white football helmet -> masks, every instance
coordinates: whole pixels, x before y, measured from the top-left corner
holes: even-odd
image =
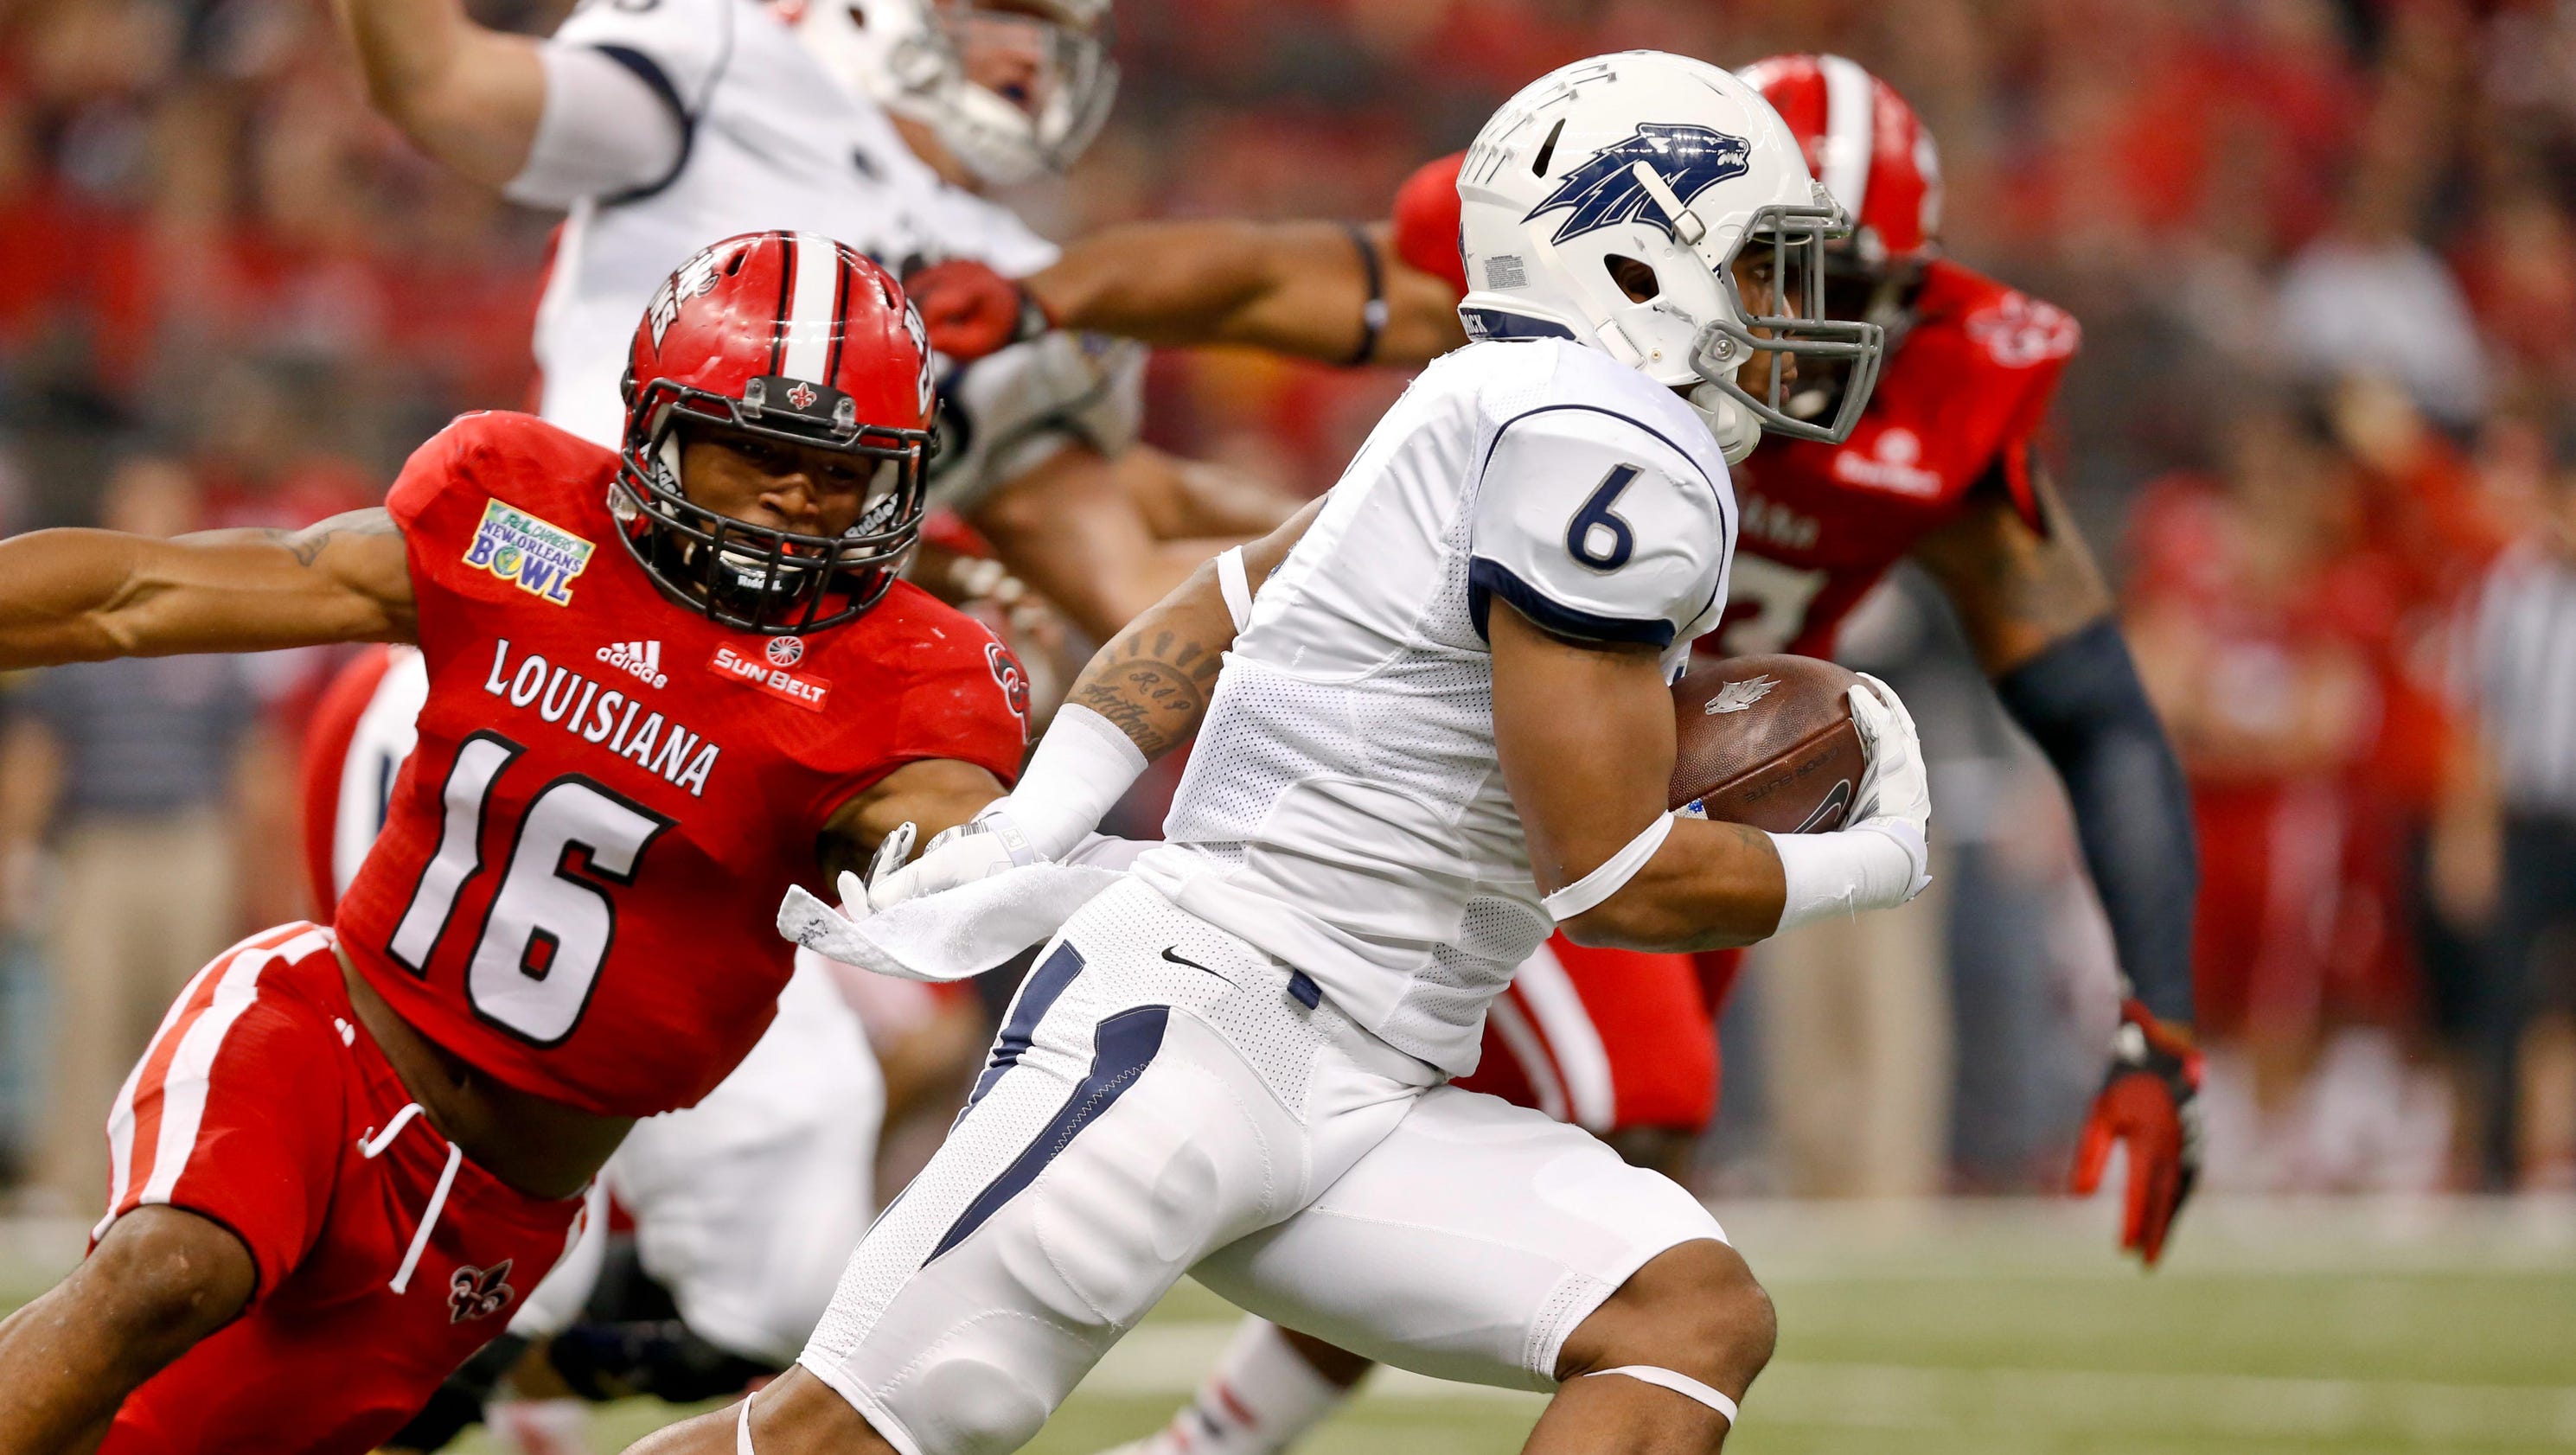
[[[988,184],[1007,187],[1068,166],[1090,144],[1108,114],[1116,89],[1118,69],[1106,54],[1103,35],[1112,0],[780,0],[779,9],[803,43],[845,85],[889,110],[929,126],[943,146]],[[1019,54],[1030,72],[1024,96],[1007,95],[969,76],[969,47],[998,46]]]
[[[1731,464],[1749,454],[1763,430],[1828,442],[1847,438],[1871,392],[1884,344],[1879,325],[1823,317],[1823,243],[1848,231],[1848,220],[1808,170],[1797,141],[1758,91],[1722,68],[1668,53],[1632,50],[1576,62],[1541,77],[1505,104],[1478,134],[1460,171],[1461,250],[1471,288],[1458,308],[1471,338],[1561,336],[1599,348],[1665,386],[1686,387]],[[1784,408],[1788,356],[1848,359],[1850,379],[1829,423],[1799,420]],[[1772,307],[1760,314],[1747,309],[1732,267],[1746,245],[1768,246]],[[1760,398],[1738,383],[1738,370],[1761,351],[1769,351],[1768,383]]]

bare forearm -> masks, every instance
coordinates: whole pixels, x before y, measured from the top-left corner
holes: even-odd
[[[468,177],[494,187],[505,185],[525,167],[544,106],[544,76],[532,38],[484,29],[469,18],[458,0],[335,0],[337,14],[356,51],[371,103],[422,149]]]
[[[10,1400],[0,1403],[0,1455],[73,1455],[93,1449],[123,1398],[153,1371],[120,1369],[109,1351],[87,1340],[67,1288],[58,1288],[0,1322],[0,1379],[11,1391]]]
[[[1610,899],[1561,926],[1576,943],[1645,951],[1695,951],[1745,946],[1769,937],[1778,928],[1785,902],[1786,883],[1780,856],[1766,833],[1740,825],[1682,818],[1652,859]]]
[[[1193,735],[1204,715],[1235,630],[1219,587],[1214,563],[1202,563],[1175,592],[1146,610],[1095,654],[1074,683],[1066,701],[1095,711],[1122,731],[1147,759],[1159,757]]]
[[[1348,358],[1358,339],[1367,293],[1364,273],[1347,228],[1330,222],[1258,223],[1223,220],[1139,223],[1106,230],[1069,251],[1063,260],[1027,280],[1031,291],[1060,326],[1119,334],[1162,345],[1242,344],[1327,360]]]
[[[1193,734],[1203,718],[1226,652],[1233,644],[1236,628],[1221,587],[1215,561],[1200,563],[1180,586],[1144,612],[1093,656],[1071,687],[1066,702],[1083,706],[1111,721],[1148,760],[1164,754]],[[1276,529],[1240,548],[1246,575],[1255,590],[1281,565],[1329,501],[1329,496],[1308,503]]]
[[[0,671],[119,657],[133,650],[115,614],[142,589],[134,582],[146,542],[139,538],[95,530],[46,530],[0,541],[0,611]]]
[[[1304,503],[1243,471],[1203,461],[1176,457],[1142,444],[1127,449],[1115,462],[1116,477],[1137,506],[1155,538],[1168,542],[1213,537],[1210,552],[1275,529]]]
[[[48,530],[0,541],[0,671],[114,657],[252,651],[344,641],[407,640],[413,630],[412,597],[403,543],[385,510],[351,512],[300,531],[225,531],[165,540],[94,530]]]

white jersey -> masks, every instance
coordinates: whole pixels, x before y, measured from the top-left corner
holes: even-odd
[[[624,427],[620,382],[637,322],[662,279],[693,252],[726,236],[771,229],[816,233],[846,242],[899,274],[918,262],[971,257],[1015,277],[1047,266],[1059,251],[1004,207],[945,182],[911,151],[883,109],[842,87],[762,0],[585,0],[548,44],[595,48],[639,76],[681,117],[683,141],[669,175],[619,194],[574,200],[558,244],[534,330],[543,418],[595,443],[615,448]],[[1075,437],[1115,454],[1133,439],[1143,350],[1094,338],[1052,335],[995,355],[943,379],[942,450],[933,471],[933,498],[959,508]],[[579,131],[548,119],[529,170],[562,166],[544,147],[578,144]]]
[[[1486,1006],[1552,927],[1531,875],[1523,830],[1498,766],[1484,620],[1495,596],[1560,636],[1650,643],[1665,649],[1668,676],[1721,617],[1738,518],[1722,459],[1708,429],[1677,395],[1595,351],[1554,339],[1473,344],[1430,365],[1371,434],[1303,539],[1261,589],[1227,659],[1158,847],[1139,858],[1136,874],[1186,910],[1307,972],[1345,1013],[1398,1048],[1457,1075],[1474,1068]]]

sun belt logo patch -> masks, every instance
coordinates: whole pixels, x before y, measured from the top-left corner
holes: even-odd
[[[591,542],[496,499],[490,500],[463,559],[468,564],[559,606],[569,604],[571,584],[586,568],[594,548]]]
[[[1529,221],[1558,208],[1572,209],[1551,240],[1559,245],[1586,232],[1632,220],[1647,222],[1672,235],[1673,225],[1630,169],[1641,161],[1658,173],[1686,207],[1700,191],[1749,171],[1749,141],[1700,125],[1641,123],[1633,136],[1603,148],[1572,171],[1522,221]]]

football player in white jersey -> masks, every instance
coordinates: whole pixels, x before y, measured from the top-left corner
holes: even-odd
[[[1789,355],[1841,357],[1864,400],[1882,342],[1875,328],[1820,319],[1821,240],[1840,224],[1777,115],[1735,76],[1687,58],[1636,51],[1564,67],[1526,89],[1485,126],[1461,178],[1474,343],[1425,369],[1312,513],[1211,566],[1095,657],[1016,790],[914,864],[842,888],[892,926],[1068,882],[1054,866],[1153,756],[1198,733],[1162,843],[1070,916],[1019,993],[974,1099],[929,1167],[865,1237],[799,1366],[746,1402],[645,1441],[649,1455],[983,1455],[1023,1445],[1090,1367],[1185,1271],[1244,1308],[1395,1365],[1453,1379],[1555,1392],[1528,1450],[1714,1451],[1774,1338],[1769,1302],[1701,1204],[1574,1126],[1440,1083],[1472,1065],[1486,1005],[1554,922],[1579,940],[1659,949],[1743,944],[1816,917],[1899,905],[1922,888],[1928,797],[1910,720],[1875,683],[1851,698],[1870,756],[1851,828],[1788,838],[1665,812],[1675,735],[1668,679],[1720,613],[1737,519],[1724,462],[1766,430],[1833,435],[1780,409]],[[793,893],[781,921],[820,946],[855,930]]]
[[[1046,265],[1056,249],[975,189],[1066,164],[1096,131],[1115,86],[1096,33],[1110,0],[831,0],[587,0],[545,41],[477,27],[456,0],[336,0],[376,105],[430,155],[524,203],[568,210],[534,329],[544,418],[583,437],[614,444],[624,415],[619,378],[634,320],[675,263],[717,237],[772,227],[836,238],[900,268],[907,260],[971,257],[1014,275]],[[871,1212],[868,1178],[881,1096],[861,1029],[816,968],[804,967],[788,992],[798,1006],[700,1106],[640,1125],[604,1179],[635,1214],[646,1269],[670,1287],[698,1343],[647,1353],[709,1382],[787,1363],[821,1314],[830,1276]],[[1137,423],[1140,349],[1067,336],[949,370],[940,383],[942,441],[931,491],[979,527],[1009,568],[1103,638],[1226,544],[1275,526],[1291,506],[1130,446]],[[597,1263],[595,1238],[528,1299],[511,1330],[522,1337],[559,1334],[579,1310]],[[573,1346],[558,1344],[553,1362],[581,1393],[611,1394],[640,1382],[691,1399],[729,1386],[673,1385],[644,1369],[566,1368]],[[777,1195],[791,1176],[807,1195]]]
[[[974,188],[1064,165],[1096,131],[1116,82],[1096,35],[1110,0],[587,0],[545,41],[475,26],[457,0],[336,0],[376,105],[430,155],[526,204],[567,209],[534,329],[543,417],[589,439],[613,443],[623,414],[618,382],[633,321],[671,267],[713,239],[761,227],[814,233],[848,243],[893,268],[963,256],[1015,276],[1052,262],[1057,249]],[[1077,335],[1006,352],[942,374],[942,443],[932,498],[967,515],[1013,573],[1103,639],[1223,545],[1271,528],[1294,506],[1131,446],[1139,420],[1140,347]]]

